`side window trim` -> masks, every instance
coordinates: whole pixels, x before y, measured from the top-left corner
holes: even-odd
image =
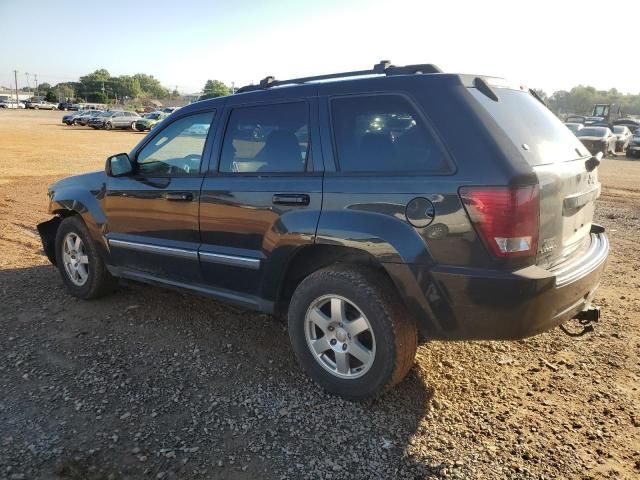
[[[134,149],[130,154],[133,159],[134,164],[138,164],[138,156],[144,149],[151,142],[166,129],[176,122],[182,119],[190,116],[208,113],[212,113],[212,119],[203,149],[198,175],[178,175],[172,174],[154,175],[154,177],[162,178],[179,177],[202,177],[207,171],[213,140],[219,123],[217,115],[219,108],[210,108],[184,113],[173,118],[170,122],[158,129],[153,129],[146,137],[143,142]],[[165,117],[161,122],[170,117]]]
[[[333,175],[346,176],[411,176],[415,175],[422,176],[447,176],[454,175],[457,171],[457,167],[444,143],[435,129],[432,122],[416,101],[404,92],[382,91],[380,92],[371,92],[353,93],[334,95],[330,95],[326,97],[326,113],[328,120],[329,138],[329,142],[331,146],[331,154],[333,161],[335,172],[328,172]],[[431,135],[439,151],[442,155],[449,168],[439,172],[422,170],[418,171],[398,171],[394,170],[384,171],[375,170],[367,171],[342,171],[340,167],[335,133],[332,103],[335,100],[350,98],[375,97],[381,96],[394,96],[399,97],[407,101],[416,114],[422,121],[425,127]]]
[[[205,176],[236,177],[266,177],[316,175],[323,173],[316,168],[314,171],[314,166],[317,165],[318,159],[314,159],[312,133],[312,128],[315,123],[312,119],[313,106],[312,101],[315,97],[312,98],[306,97],[294,98],[281,99],[274,101],[262,101],[229,105],[225,109],[224,113],[220,118],[220,127],[218,130],[215,141],[215,148],[210,167]],[[224,143],[228,129],[230,125],[232,113],[236,109],[287,104],[292,103],[305,103],[307,110],[307,120],[308,138],[307,153],[304,171],[296,172],[226,172],[220,171],[222,160],[222,155]]]

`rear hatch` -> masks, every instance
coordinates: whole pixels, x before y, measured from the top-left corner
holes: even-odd
[[[591,225],[593,220],[595,201],[601,191],[597,176],[597,169],[589,172],[585,163],[591,156],[587,149],[563,123],[546,107],[527,91],[514,88],[494,88],[498,98],[497,102],[475,88],[469,88],[470,93],[492,116],[521,152],[538,177],[540,192],[540,210],[537,264],[544,268],[549,268],[577,255],[589,246]]]

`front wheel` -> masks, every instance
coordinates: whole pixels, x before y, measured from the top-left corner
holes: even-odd
[[[366,267],[336,265],[313,273],[303,280],[294,292],[289,309],[288,319],[290,340],[299,363],[311,378],[328,391],[349,400],[362,400],[380,395],[403,379],[413,363],[417,346],[417,330],[389,279],[381,273]]]
[[[114,127],[113,126],[111,122],[107,122],[104,126],[105,129],[110,130]]]
[[[56,264],[66,287],[70,294],[76,297],[84,299],[96,298],[110,293],[115,285],[116,280],[108,271],[105,264],[100,256],[83,220],[78,216],[72,216],[63,220],[58,229],[56,236]]]

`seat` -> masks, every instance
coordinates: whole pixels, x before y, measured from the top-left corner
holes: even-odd
[[[360,147],[361,164],[367,166],[367,170],[380,170],[383,171],[393,169],[393,160],[395,151],[393,141],[389,132],[384,133],[367,133],[361,138]]]
[[[284,130],[275,130],[268,135],[264,146],[255,159],[265,163],[258,171],[261,172],[301,172],[304,168],[297,137],[291,132]]]

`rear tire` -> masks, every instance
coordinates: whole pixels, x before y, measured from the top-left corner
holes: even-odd
[[[293,294],[288,313],[289,334],[293,349],[300,364],[309,376],[326,390],[349,400],[362,400],[378,396],[402,380],[413,364],[418,340],[416,327],[398,296],[393,285],[386,276],[368,267],[341,265],[334,265],[311,274],[302,281]]]
[[[57,267],[60,272],[64,284],[71,295],[83,299],[89,299],[101,297],[111,292],[117,283],[117,279],[110,274],[101,258],[85,224],[80,216],[74,215],[63,220],[57,230],[55,245]]]

